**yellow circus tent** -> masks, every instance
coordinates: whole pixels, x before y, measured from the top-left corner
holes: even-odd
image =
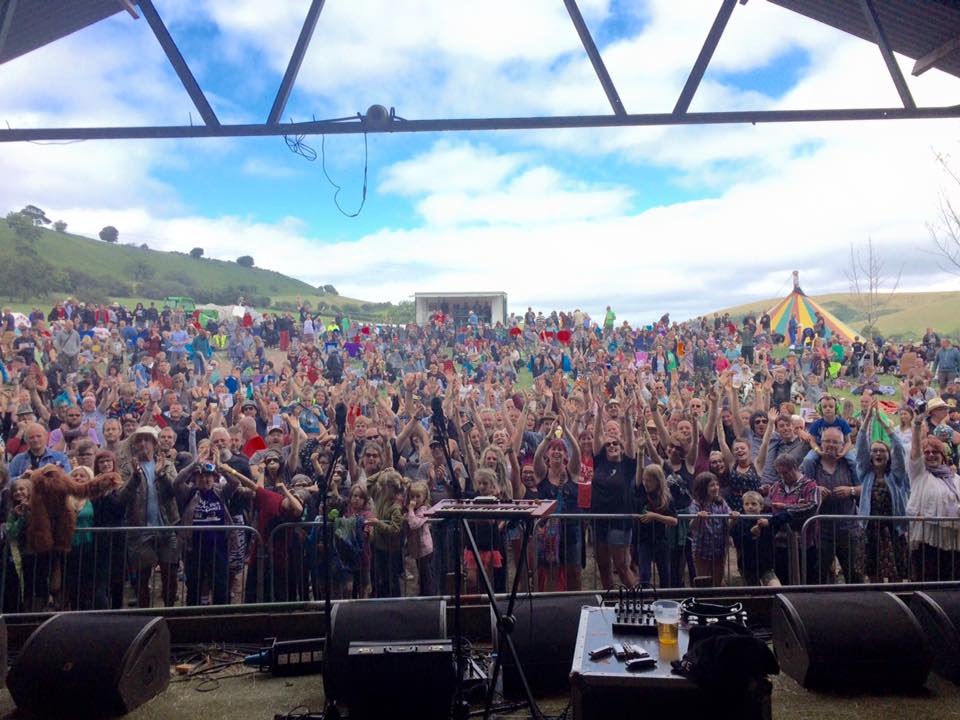
[[[799,285],[798,271],[793,271],[793,291],[768,311],[771,323],[771,333],[783,335],[785,345],[790,343],[789,323],[791,316],[797,320],[796,338],[799,343],[804,328],[813,328],[817,321],[817,313],[823,318],[826,330],[827,340],[837,334],[851,341],[859,334],[842,322],[805,294]]]

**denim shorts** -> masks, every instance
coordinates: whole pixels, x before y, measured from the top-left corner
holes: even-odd
[[[617,520],[597,520],[594,527],[595,537],[595,542],[599,544],[607,544],[617,546],[629,546],[632,542],[632,528],[631,523]]]

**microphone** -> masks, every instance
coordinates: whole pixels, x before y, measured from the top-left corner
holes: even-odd
[[[347,409],[344,403],[338,402],[335,407],[335,422],[338,436],[342,437],[345,432]]]
[[[442,404],[442,399],[438,396],[436,396],[431,399],[431,406],[434,425],[442,429],[446,429],[446,424]]]

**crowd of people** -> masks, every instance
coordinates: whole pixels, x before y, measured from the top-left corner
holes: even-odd
[[[678,324],[667,316],[638,328],[619,321],[609,306],[599,322],[583,311],[522,314],[494,323],[472,311],[465,320],[436,312],[425,325],[374,325],[315,316],[306,305],[296,313],[242,312],[220,319],[168,308],[89,305],[71,299],[25,317],[3,309],[0,408],[4,464],[0,468],[4,612],[320,598],[328,559],[336,598],[449,592],[455,557],[462,554],[468,591],[477,589],[481,567],[502,591],[521,547],[521,528],[511,523],[471,521],[480,558],[458,546],[451,522],[429,520],[424,512],[437,501],[463,495],[556,500],[556,517],[538,526],[527,561],[532,589],[580,590],[596,581],[604,588],[648,582],[661,586],[939,580],[960,578],[960,406],[960,350],[929,328],[919,343],[832,335],[823,323],[784,338],[771,333],[769,317],[704,317]],[[343,459],[330,465],[337,442],[335,407],[347,406]],[[430,406],[437,397],[447,424],[439,440]],[[330,533],[319,531],[325,499]]]

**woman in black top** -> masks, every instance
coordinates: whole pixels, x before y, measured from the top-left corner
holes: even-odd
[[[602,435],[602,414],[598,407],[595,414],[595,445],[600,450],[594,458],[594,471],[591,494],[591,513],[604,514],[630,514],[633,510],[634,488],[637,463],[635,453],[632,406],[627,404],[621,423],[620,437]],[[614,586],[611,561],[623,586],[634,587],[637,583],[629,564],[628,553],[632,537],[632,520],[596,520],[595,525],[596,559],[604,588],[609,589]]]

